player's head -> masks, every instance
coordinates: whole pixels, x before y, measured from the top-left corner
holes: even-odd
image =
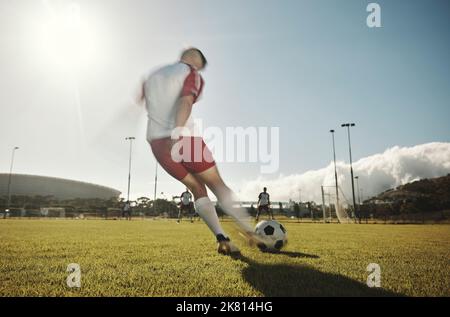
[[[187,186],[186,188],[186,192],[189,192],[189,188]]]
[[[266,186],[265,188],[264,186],[263,191],[266,192],[267,190]]]
[[[190,65],[195,67],[197,70],[201,70],[205,68],[207,64],[207,60],[203,54],[199,49],[195,48],[187,48],[189,49],[184,50],[181,56],[181,61],[182,61]]]

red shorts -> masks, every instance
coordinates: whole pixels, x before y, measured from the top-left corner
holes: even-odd
[[[189,173],[194,173],[192,174],[200,173],[216,165],[215,164],[212,154],[201,137],[183,137],[178,141],[176,141],[177,144],[182,146],[179,153],[183,158],[174,160],[171,155],[172,147],[172,139],[168,137],[166,138],[152,140],[150,143],[152,151],[159,164],[172,176],[178,180],[182,180]]]

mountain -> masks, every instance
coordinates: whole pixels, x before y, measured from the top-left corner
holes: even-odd
[[[427,212],[447,210],[450,210],[450,174],[442,177],[418,180],[398,187],[394,189],[387,190],[376,196],[364,202],[364,203],[369,205],[373,204],[378,205],[390,205],[392,213],[404,213]]]

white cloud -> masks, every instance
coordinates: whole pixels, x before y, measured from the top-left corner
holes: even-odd
[[[383,153],[363,158],[353,163],[354,175],[360,178],[359,182],[364,198],[375,195],[383,191],[412,181],[417,179],[439,177],[450,173],[450,143],[442,143],[435,142],[409,147],[394,146]],[[295,174],[270,180],[262,177],[244,184],[241,191],[241,199],[253,201],[264,185],[267,187],[274,201],[279,200],[286,201],[290,199],[298,200],[300,189],[302,200],[312,200],[321,203],[321,185],[334,186],[334,169],[332,161],[328,166],[321,169],[308,171],[302,174]],[[337,167],[339,185],[348,200],[351,200],[350,165],[339,161]],[[326,188],[326,192],[334,193],[334,188]]]

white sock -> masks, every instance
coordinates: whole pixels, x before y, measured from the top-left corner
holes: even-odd
[[[219,234],[226,236],[220,224],[215,208],[213,204],[208,197],[202,197],[195,201],[195,207],[198,214],[205,222],[216,237]]]
[[[235,206],[232,198],[228,198],[230,199],[224,199],[219,202],[221,207],[226,214],[234,219],[239,226],[244,230],[248,232],[253,232],[252,220],[251,219],[250,215],[247,211],[247,210],[239,206]]]

